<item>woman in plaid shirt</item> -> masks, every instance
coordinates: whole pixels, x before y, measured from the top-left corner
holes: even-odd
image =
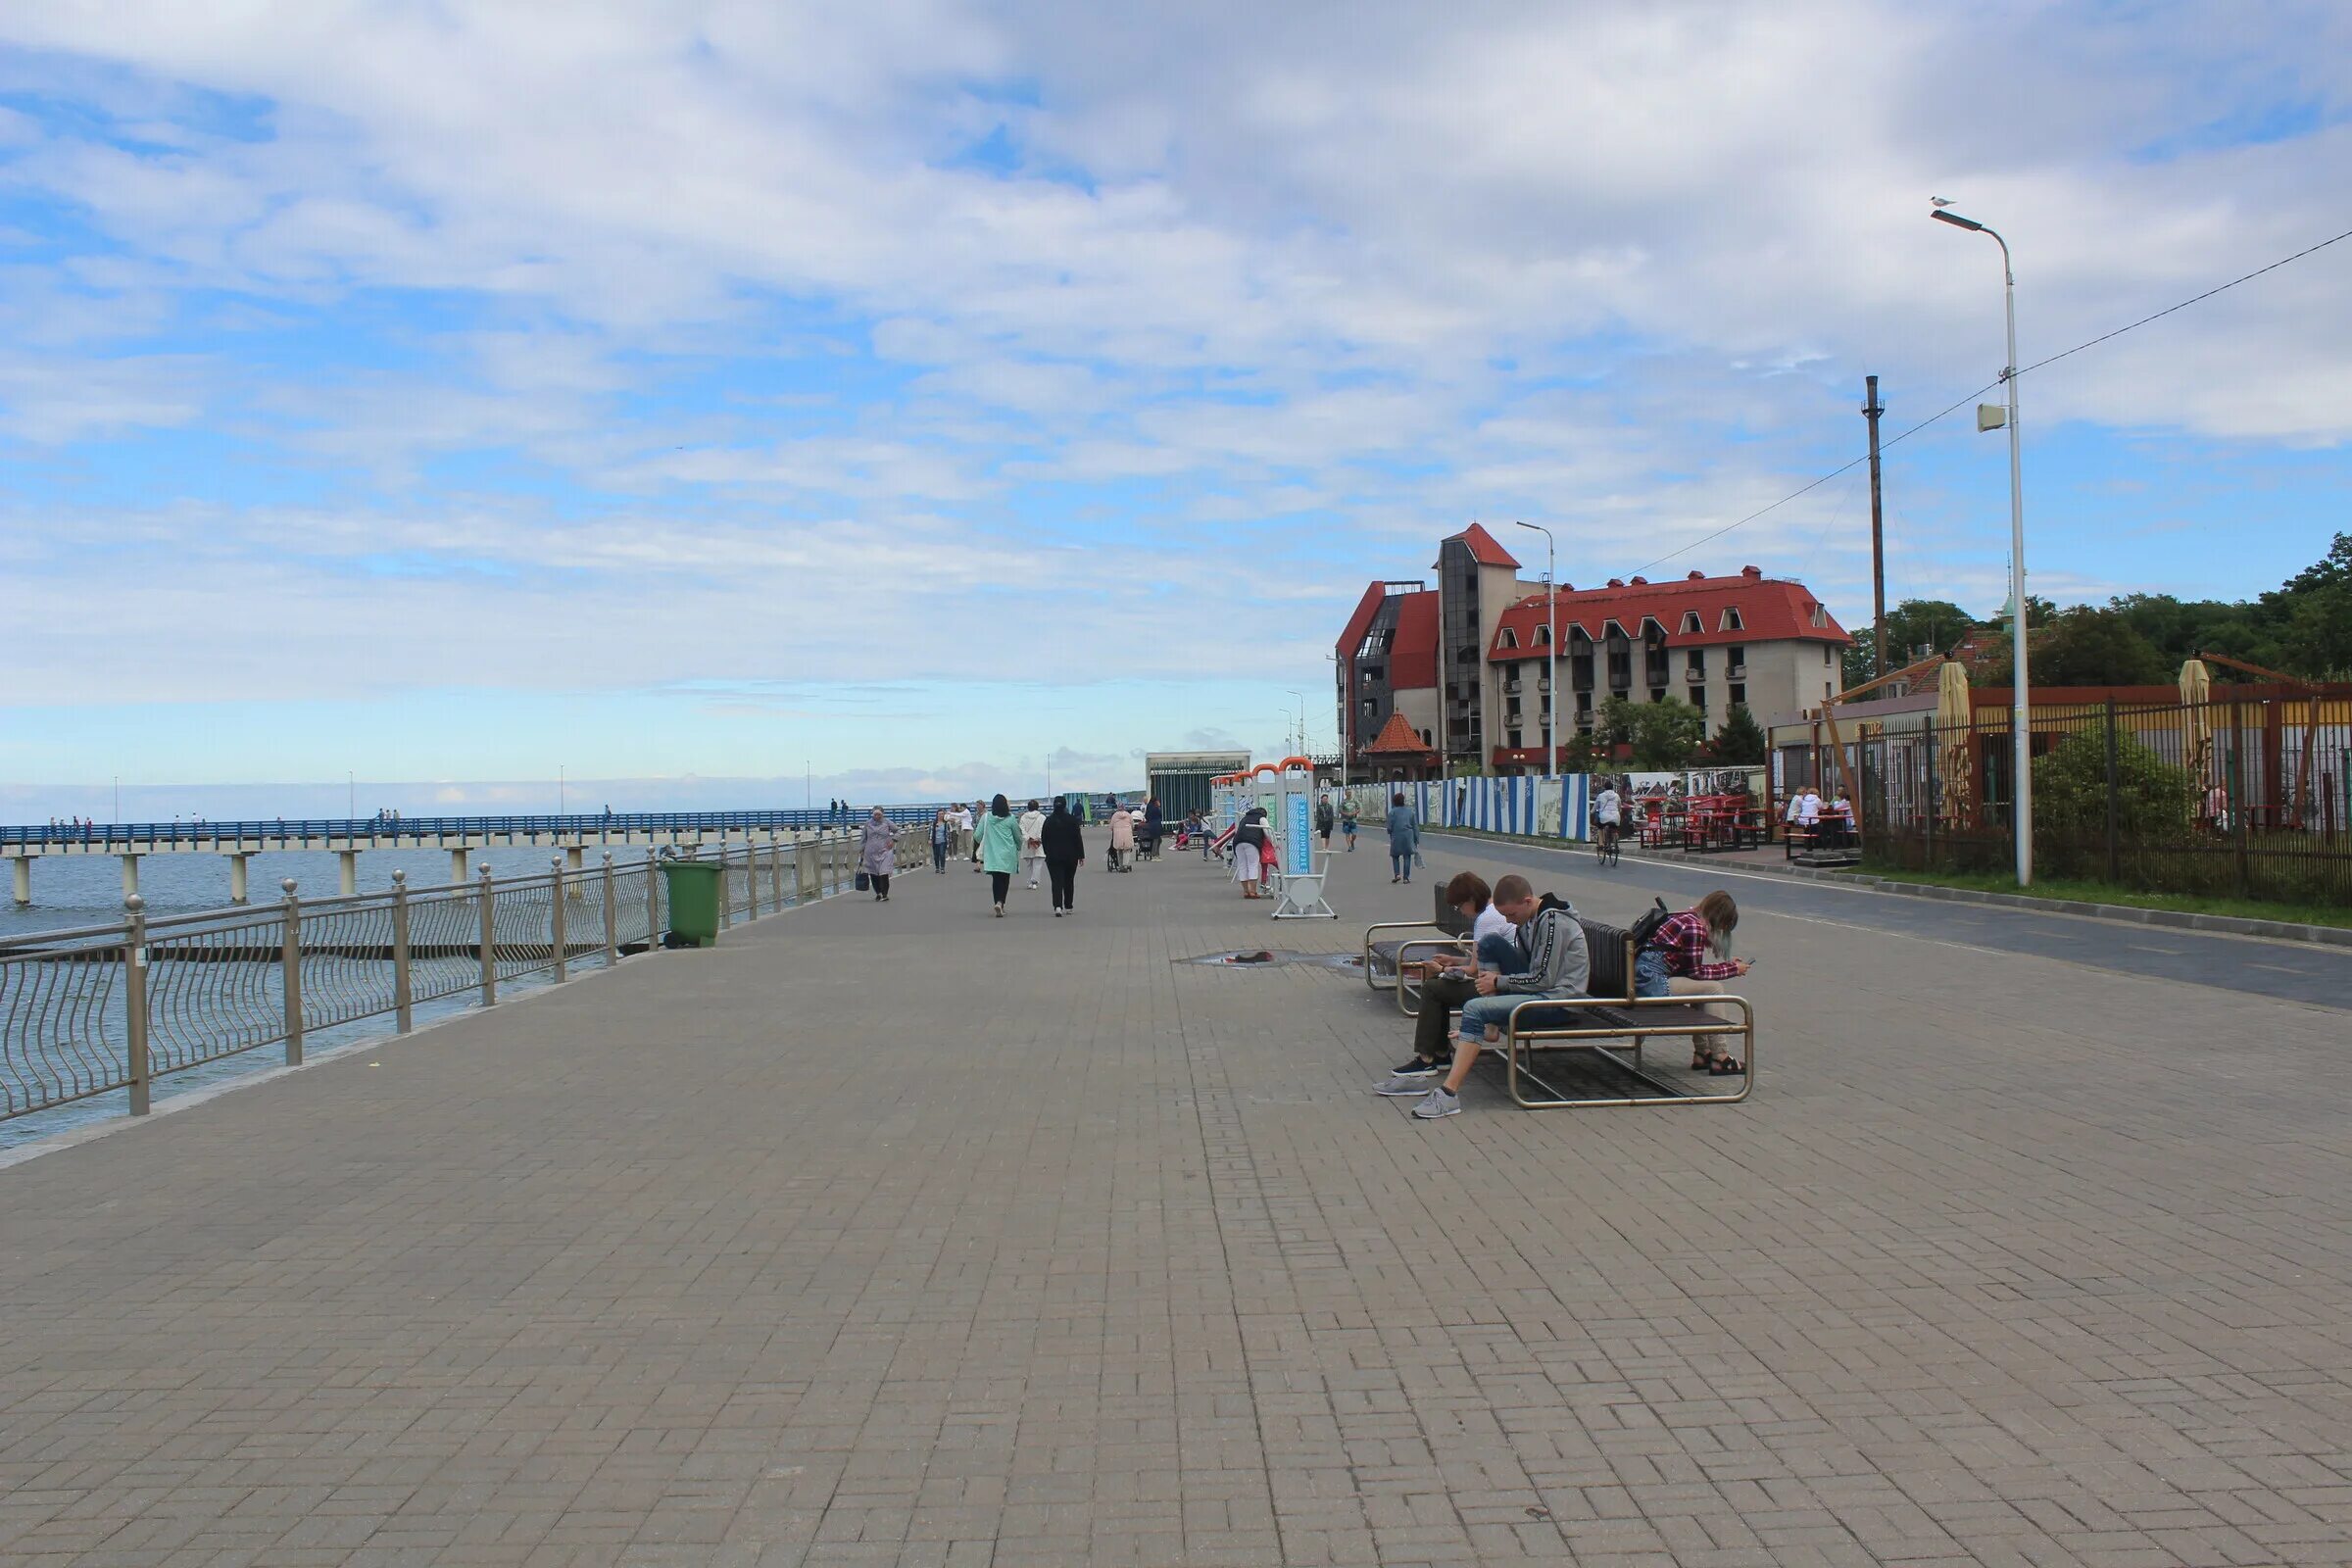
[[[1636,995],[1644,998],[1722,992],[1722,981],[1747,974],[1751,961],[1723,957],[1738,921],[1737,904],[1727,892],[1718,890],[1705,895],[1693,907],[1667,917],[1636,958]],[[1742,1072],[1744,1066],[1726,1052],[1709,1053],[1701,1037],[1693,1037],[1693,1069],[1717,1074]]]

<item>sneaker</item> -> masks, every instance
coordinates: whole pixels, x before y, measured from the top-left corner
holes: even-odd
[[[1426,1078],[1438,1075],[1440,1068],[1434,1063],[1423,1060],[1416,1056],[1393,1069],[1392,1076],[1399,1078]]]
[[[1430,1095],[1431,1086],[1428,1075],[1399,1073],[1377,1085],[1374,1090],[1375,1095],[1387,1098],[1422,1098]]]
[[[1436,1119],[1460,1113],[1461,1107],[1458,1096],[1446,1092],[1442,1087],[1431,1091],[1411,1112],[1416,1119]]]

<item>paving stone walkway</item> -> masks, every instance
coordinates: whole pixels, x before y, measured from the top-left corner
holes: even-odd
[[[1427,887],[1391,888],[1373,840],[1334,879],[1345,925],[1272,924],[1194,858],[1081,878],[1081,916],[1054,922],[1037,893],[993,921],[977,876],[910,874],[889,906],[844,900],[739,927],[716,952],[668,954],[0,1171],[0,1563],[13,1564],[2320,1564],[2352,1558],[2352,1140],[2343,1011],[1790,915],[1756,914],[1740,932],[1767,1031],[1758,1094],[1739,1108],[1531,1114],[1475,1085],[1464,1116],[1426,1126],[1365,1092],[1405,1040],[1400,1019],[1345,972],[1299,965],[1238,973],[1171,961],[1240,945],[1342,950],[1367,920],[1425,909]],[[1648,900],[1635,867],[1546,877],[1575,902],[1622,921]],[[1481,862],[1481,847],[1432,843],[1430,875]]]

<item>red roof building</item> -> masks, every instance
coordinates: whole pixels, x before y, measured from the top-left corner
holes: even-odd
[[[1563,582],[1547,624],[1545,585],[1518,578],[1519,564],[1481,526],[1474,524],[1441,543],[1436,588],[1418,580],[1371,584],[1351,614],[1337,647],[1342,729],[1352,755],[1368,758],[1367,733],[1385,740],[1401,727],[1459,772],[1541,768],[1553,722],[1550,672],[1556,648],[1561,694],[1555,738],[1561,746],[1592,727],[1599,706],[1612,697],[1650,703],[1672,697],[1698,706],[1714,729],[1740,706],[1767,724],[1816,707],[1839,689],[1846,631],[1805,585],[1749,566],[1725,577],[1696,572],[1655,583],[1638,576],[1580,591]]]

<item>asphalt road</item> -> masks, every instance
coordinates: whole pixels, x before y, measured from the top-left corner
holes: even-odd
[[[2339,1009],[2352,1009],[2352,951],[1940,901],[1700,864],[1691,865],[1626,857],[1615,870],[1598,869],[1589,848],[1555,850],[1507,841],[1432,832],[1429,836],[1475,847],[1485,857],[1546,873],[1543,885],[1613,921],[1630,922],[1655,894],[1680,908],[1712,887],[1727,887],[1746,912],[1886,933],[1987,952],[2029,953],[2119,973],[2165,978]]]

